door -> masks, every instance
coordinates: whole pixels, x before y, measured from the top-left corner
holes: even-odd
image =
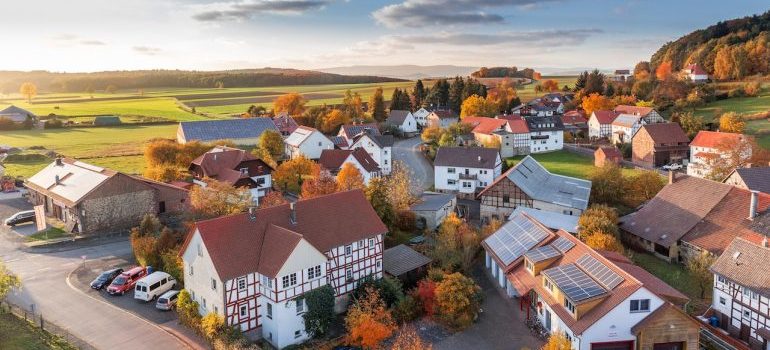
[[[591,350],[633,350],[633,341],[621,341],[617,342],[595,343],[591,343]]]
[[[744,324],[741,324],[739,339],[740,339],[746,342],[749,342],[750,334],[750,327]]]
[[[550,333],[551,329],[551,314],[549,310],[545,310],[545,327]]]
[[[682,350],[686,347],[684,347],[684,342],[671,342],[667,343],[655,343],[653,346],[653,350]]]

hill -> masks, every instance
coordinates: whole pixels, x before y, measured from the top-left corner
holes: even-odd
[[[477,68],[473,67],[446,65],[434,65],[430,66],[408,65],[376,66],[378,65],[356,65],[354,66],[346,66],[318,69],[318,71],[335,74],[354,75],[371,75],[413,80],[417,79],[447,77],[462,76],[467,76]]]
[[[535,70],[530,68],[525,68],[520,70],[515,66],[511,67],[482,67],[478,70],[471,73],[471,76],[478,78],[525,78],[532,79],[534,78]]]
[[[126,71],[111,71],[87,73],[62,73],[43,71],[0,71],[0,88],[4,94],[18,91],[20,85],[24,82],[34,82],[40,90],[50,92],[80,92],[106,89],[111,85],[118,89],[175,88],[255,87],[301,85],[382,83],[404,81],[400,79],[368,75],[360,75],[352,76],[305,70],[274,68],[214,71],[152,70]]]
[[[745,76],[757,74],[764,75],[770,73],[770,17],[770,11],[763,14],[719,22],[704,29],[697,30],[662,46],[651,58],[651,64],[654,68],[667,61],[671,62],[672,69],[676,71],[689,64],[696,63],[718,79],[740,79]]]

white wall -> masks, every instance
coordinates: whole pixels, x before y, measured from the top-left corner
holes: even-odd
[[[471,193],[475,191],[476,187],[485,187],[492,183],[496,177],[500,175],[501,171],[501,165],[499,165],[494,169],[471,168],[459,167],[437,166],[436,165],[434,171],[435,189],[445,191],[455,191],[465,193]],[[470,175],[476,175],[478,180],[460,180],[460,174],[465,174],[466,169]],[[470,188],[462,188],[462,181],[470,182],[474,182],[474,185]],[[455,180],[455,185],[448,184],[448,180]],[[455,173],[449,173],[450,168],[454,169]],[[498,165],[499,163],[499,155],[498,157]]]
[[[366,151],[380,167],[383,174],[386,175],[390,174],[392,165],[392,151],[391,147],[387,147],[381,148],[374,143],[368,135],[360,138],[358,142],[357,142],[349,148],[353,149],[357,147],[363,147]]]
[[[550,137],[547,139],[530,139],[530,153],[538,153],[549,152],[563,149],[563,131],[559,130],[560,131],[554,131],[532,132],[530,134],[531,136],[538,135],[547,135]]]
[[[404,121],[401,125],[398,126],[401,131],[406,133],[410,133],[418,131],[417,130],[417,123],[414,117],[411,112],[409,113],[408,113]]]
[[[581,341],[581,345],[580,350],[590,350],[591,343],[602,342],[610,342],[630,340],[636,340],[635,336],[631,332],[631,328],[658,308],[664,304],[663,300],[646,288],[642,287],[592,325],[580,335]],[[638,312],[634,313],[630,312],[630,301],[636,299],[650,299],[650,312]]]
[[[183,261],[185,277],[184,276],[185,287],[199,304],[199,313],[202,315],[215,311],[219,314],[224,316],[224,286],[215,269],[212,261],[198,231],[196,230],[183,255]],[[217,290],[212,290],[212,278],[216,280]],[[193,266],[193,275],[190,274],[190,266]],[[197,254],[199,245],[202,256]],[[204,308],[204,298],[206,306]]]

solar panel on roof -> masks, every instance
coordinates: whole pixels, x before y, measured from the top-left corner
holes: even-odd
[[[529,260],[535,263],[557,257],[561,255],[560,252],[550,245],[545,245],[528,251],[525,255]]]
[[[579,259],[578,259],[576,263],[596,280],[607,288],[611,290],[624,281],[624,278],[617,274],[604,264],[589,254],[586,254]]]
[[[578,302],[604,294],[607,292],[605,289],[574,264],[560,266],[543,271],[543,274],[547,276],[571,301]]]
[[[496,232],[485,240],[487,244],[493,251],[498,258],[507,266],[517,259],[548,236],[548,231],[536,226],[527,218],[523,216],[517,216],[504,225]]]
[[[567,252],[573,247],[575,246],[575,244],[567,238],[563,237],[560,237],[550,244],[553,246],[559,251],[563,254]]]

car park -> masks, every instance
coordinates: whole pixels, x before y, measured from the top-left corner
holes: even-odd
[[[96,290],[100,290],[107,286],[118,276],[123,272],[124,269],[117,268],[109,270],[103,272],[95,279],[90,283],[90,287]]]
[[[134,292],[134,299],[137,299],[145,301],[149,301],[161,295],[167,291],[173,289],[176,285],[176,281],[170,274],[160,271],[156,271],[142,278],[135,283]]]
[[[29,210],[25,211],[18,212],[7,218],[4,222],[5,225],[10,226],[14,226],[18,224],[30,222],[35,222],[35,214],[34,210]]]
[[[178,290],[172,290],[168,291],[159,297],[156,303],[156,308],[162,310],[171,310],[176,306],[176,302],[178,298],[179,292]]]
[[[107,292],[112,295],[122,295],[134,288],[134,286],[138,280],[146,276],[147,272],[144,267],[135,267],[126,271],[125,271],[115,278],[107,288]]]

